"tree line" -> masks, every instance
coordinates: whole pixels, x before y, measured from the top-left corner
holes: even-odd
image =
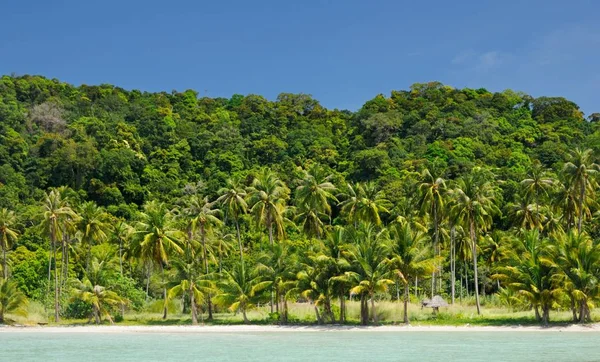
[[[344,320],[347,300],[360,302],[362,323],[376,320],[377,300],[402,300],[407,293],[422,298],[440,294],[451,301],[468,295],[479,310],[491,294],[512,308],[532,309],[545,322],[551,309],[570,309],[577,320],[588,320],[596,298],[594,258],[598,236],[597,164],[600,151],[600,117],[596,112],[586,119],[575,103],[560,97],[534,97],[510,90],[492,93],[484,89],[456,89],[433,81],[369,99],[357,112],[325,108],[309,95],[282,93],[273,102],[257,95],[235,95],[230,98],[201,97],[193,90],[154,93],[128,90],[111,85],[75,86],[42,76],[1,76],[0,81],[0,208],[2,212],[2,269],[4,297],[0,311],[6,310],[8,295],[40,301],[56,312],[55,318],[95,315],[98,319],[120,317],[127,309],[140,310],[148,300],[170,301],[181,297],[186,312],[202,317],[227,308],[241,312],[257,305],[271,304],[275,318],[287,320],[287,301],[313,302],[317,321]],[[401,269],[405,260],[416,265]]]
[[[168,316],[167,301],[182,297],[189,306],[193,324],[198,323],[199,309],[206,309],[210,321],[216,305],[241,314],[248,323],[246,312],[262,302],[269,304],[282,323],[288,322],[288,301],[312,302],[318,323],[345,323],[345,302],[349,299],[360,299],[360,324],[378,323],[377,300],[389,298],[393,285],[404,302],[403,322],[408,323],[407,305],[411,288],[416,292],[418,280],[430,282],[427,293],[449,295],[455,301],[456,263],[471,264],[473,279],[471,283],[479,314],[481,289],[506,295],[510,303],[534,310],[537,318],[547,325],[551,308],[571,308],[574,321],[591,321],[590,310],[600,295],[600,247],[585,230],[596,220],[592,213],[596,197],[598,165],[592,162],[591,150],[575,150],[556,179],[538,164],[521,183],[519,202],[506,205],[504,212],[513,227],[507,230],[492,229],[494,218],[504,214],[498,206],[495,174],[487,169],[476,168],[457,180],[447,180],[428,169],[412,176],[413,197],[402,207],[392,204],[374,183],[351,183],[338,187],[331,182],[332,176],[317,166],[304,170],[293,191],[270,169],[264,168],[244,180],[230,179],[214,201],[202,195],[202,185],[195,185],[171,205],[155,200],[147,202],[133,220],[127,221],[113,216],[93,201],[81,201],[75,191],[65,186],[48,191],[32,218],[41,236],[48,241],[48,286],[53,285],[55,321],[60,319],[63,293],[88,304],[96,321],[124,309],[129,300],[108,284],[105,274],[136,275],[146,278],[146,295],[152,275],[159,278],[164,303],[163,318]],[[0,212],[0,239],[2,243],[4,280],[9,278],[8,252],[19,237],[18,215],[3,208]],[[498,282],[490,286],[480,281],[478,262],[488,264],[487,278]],[[252,241],[241,234],[253,232],[262,234]],[[445,268],[450,268],[450,283],[442,279]],[[335,299],[339,304],[337,315],[331,306]]]

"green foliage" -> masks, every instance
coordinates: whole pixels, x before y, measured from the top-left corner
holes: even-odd
[[[122,313],[118,305],[126,298],[129,310],[140,310],[147,302],[166,312],[174,312],[173,298],[181,298],[184,313],[197,317],[207,310],[212,317],[213,305],[242,313],[267,302],[280,323],[290,321],[287,301],[313,301],[316,321],[322,323],[345,319],[345,297],[361,298],[361,322],[376,321],[379,313],[368,315],[369,303],[393,297],[396,281],[414,291],[456,296],[450,278],[471,294],[499,293],[505,304],[518,309],[539,305],[546,320],[551,308],[572,308],[581,321],[589,321],[599,292],[594,284],[599,272],[585,263],[598,257],[594,241],[600,234],[598,188],[599,117],[593,114],[587,123],[577,105],[563,98],[534,97],[508,90],[494,93],[481,89],[456,89],[437,82],[422,83],[368,100],[358,112],[325,109],[309,95],[281,93],[274,102],[258,95],[233,95],[231,99],[199,97],[196,91],[149,93],[107,85],[78,87],[37,76],[0,77],[0,234],[2,276],[31,299],[54,305],[55,316],[108,318]],[[556,259],[542,280],[553,298],[528,295],[524,281],[533,278],[531,270],[506,271],[523,265],[544,266],[552,258]],[[523,242],[532,238],[518,229],[538,234],[544,256],[525,251]],[[77,279],[77,297],[61,308],[70,295],[69,282]],[[520,255],[503,253],[516,241]],[[129,232],[117,226],[125,222],[135,229]],[[426,279],[417,286],[413,287],[413,279]],[[567,252],[566,244],[580,253]]]

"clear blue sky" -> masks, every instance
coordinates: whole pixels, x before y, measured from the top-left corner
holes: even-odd
[[[300,1],[272,0],[190,1],[120,0],[89,1],[3,0],[0,6],[0,74],[39,74],[76,84],[111,83],[125,88],[151,91],[196,89],[202,94],[228,97],[236,93],[256,93],[273,100],[280,92],[309,93],[328,107],[354,110],[379,93],[387,94],[394,89],[407,89],[412,83],[436,80],[457,87],[484,87],[494,91],[510,88],[534,95],[564,96],[578,103],[587,114],[600,111],[600,3],[596,0],[416,1],[368,0],[308,0]]]

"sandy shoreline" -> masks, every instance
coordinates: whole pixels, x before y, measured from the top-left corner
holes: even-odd
[[[386,326],[370,327],[348,326],[287,326],[255,325],[230,325],[208,326],[96,326],[92,325],[86,326],[34,326],[30,327],[0,326],[0,333],[38,332],[43,333],[283,333],[322,332],[600,332],[600,323],[591,325],[574,325],[545,328],[534,326],[427,326]]]

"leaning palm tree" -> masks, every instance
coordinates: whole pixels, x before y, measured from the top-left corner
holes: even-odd
[[[267,229],[270,246],[273,246],[275,237],[280,238],[284,236],[284,228],[285,214],[287,209],[286,204],[290,191],[282,180],[278,178],[274,172],[267,168],[263,168],[258,173],[254,179],[251,186],[248,191],[248,203],[250,206],[250,212],[254,215],[257,225],[262,225]]]
[[[403,283],[404,289],[404,302],[403,317],[404,323],[409,324],[407,308],[409,297],[409,289],[410,281],[420,277],[424,277],[434,272],[441,258],[432,254],[431,250],[427,243],[428,239],[425,233],[418,230],[413,230],[409,223],[397,223],[391,227],[390,235],[391,243],[391,260],[393,272],[399,280]]]
[[[26,297],[22,292],[18,290],[16,283],[8,280],[0,280],[0,324],[5,323],[5,314],[12,313],[19,315],[27,315],[27,309],[28,301]]]
[[[131,255],[135,256],[160,268],[163,277],[164,291],[164,299],[167,299],[167,290],[165,281],[164,268],[169,265],[170,255],[175,254],[182,254],[184,249],[180,246],[181,232],[174,225],[173,215],[166,207],[164,203],[160,203],[156,201],[150,201],[144,205],[144,210],[140,215],[140,219],[137,223],[136,228],[131,247]],[[165,305],[162,319],[166,319],[168,311]],[[148,272],[148,280],[150,277],[150,269]]]
[[[457,222],[462,225],[468,230],[472,251],[476,302],[478,314],[481,314],[479,296],[477,260],[477,234],[481,231],[486,231],[492,222],[492,215],[499,212],[494,199],[495,195],[495,191],[485,172],[478,168],[475,168],[472,173],[458,180],[455,188],[449,192],[453,198],[450,212]]]
[[[55,189],[45,194],[44,200],[42,204],[42,219],[40,225],[43,231],[49,238],[51,249],[49,259],[54,260],[55,294],[54,298],[55,310],[55,322],[58,322],[60,318],[59,313],[60,309],[59,296],[59,286],[57,262],[57,243],[62,240],[63,227],[64,225],[77,220],[78,216],[63,200],[59,191]],[[49,262],[48,277],[50,279],[52,263]]]
[[[215,201],[221,205],[225,212],[225,220],[230,216],[233,218],[235,224],[240,255],[240,261],[243,266],[244,262],[244,255],[239,222],[240,216],[247,213],[248,207],[245,199],[247,194],[241,184],[241,180],[233,178],[235,179],[228,179],[226,187],[220,189],[218,193],[222,195]]]
[[[2,249],[3,263],[3,271],[4,279],[8,280],[7,251],[11,248],[13,244],[17,239],[19,235],[18,231],[16,229],[17,221],[17,217],[14,211],[9,210],[3,207],[0,211],[0,248]]]
[[[563,172],[570,187],[570,191],[575,197],[577,201],[577,230],[581,235],[583,219],[586,214],[586,204],[592,200],[598,185],[595,178],[600,169],[600,165],[593,162],[593,152],[590,148],[585,150],[577,149],[571,152],[571,161],[565,163],[563,167]]]
[[[108,233],[111,226],[109,220],[109,214],[105,212],[103,208],[98,206],[93,201],[89,201],[82,204],[79,209],[80,218],[79,219],[78,226],[80,233],[80,238],[81,242],[86,248],[86,269],[88,271],[91,257],[91,249],[93,245],[102,243],[108,239]]]

